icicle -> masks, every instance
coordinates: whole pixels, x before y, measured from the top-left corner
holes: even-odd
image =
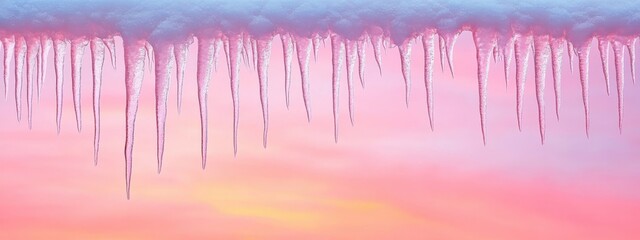
[[[107,48],[110,55],[110,58],[112,66],[115,70],[116,66],[116,58],[117,60],[116,53],[116,47],[114,39],[112,36],[111,36],[104,39],[103,40]]]
[[[370,36],[371,43],[373,47],[374,57],[378,66],[380,74],[381,75],[382,75],[381,64],[382,60],[381,56],[382,46],[382,35],[378,35],[374,34]]]
[[[15,98],[17,117],[19,123],[21,119],[22,107],[22,93],[23,75],[27,46],[26,41],[24,37],[17,37],[16,41],[15,52],[15,72],[14,70],[15,76]]]
[[[446,53],[447,61],[452,78],[454,77],[453,57],[454,55],[453,51],[458,38],[460,33],[458,31],[457,33],[451,34],[445,34],[444,36],[444,40],[446,48]]]
[[[100,100],[102,80],[102,72],[104,63],[105,53],[105,44],[101,39],[97,38],[93,38],[90,43],[90,47],[92,59],[93,92],[93,104],[94,126],[94,165],[97,165],[98,161],[98,157],[100,138]]]
[[[257,52],[256,40],[254,39],[250,39],[251,43],[252,53],[252,57],[254,68],[254,69],[257,68],[258,63],[256,62],[258,61]],[[214,59],[214,67],[215,65],[216,59]]]
[[[147,60],[149,64],[147,65],[149,66],[148,68],[150,72],[153,72],[154,61],[153,56],[154,56],[153,51],[153,47],[149,44],[151,43],[146,42],[145,45],[146,54]]]
[[[570,72],[573,73],[574,67],[573,61],[574,62],[573,58],[573,54],[575,54],[575,49],[572,43],[567,41],[567,53],[569,58],[569,62]]]
[[[336,35],[331,35],[332,61],[332,87],[333,109],[334,131],[334,140],[337,144],[338,139],[339,119],[339,83],[340,85],[339,77],[341,72],[343,60],[344,50],[344,46],[343,41],[340,36]]]
[[[317,61],[317,57],[319,50],[319,46],[321,39],[319,35],[317,34],[316,34],[312,37],[313,43],[313,49],[314,61],[318,62]]]
[[[237,153],[237,136],[239,116],[239,77],[238,79],[240,65],[239,60],[241,53],[241,49],[243,45],[242,38],[237,35],[231,35],[229,38],[229,52],[230,66],[231,92],[233,103],[233,113],[234,118],[233,123],[233,135],[234,157]]]
[[[483,142],[486,146],[486,113],[487,83],[490,65],[491,54],[496,44],[496,38],[495,33],[483,29],[479,29],[473,32],[474,41],[476,48],[478,71],[479,103],[481,126]]]
[[[540,135],[541,139],[541,143],[544,144],[545,136],[545,104],[544,100],[545,80],[546,69],[548,61],[550,49],[549,42],[549,36],[545,35],[540,36],[536,36],[534,40],[534,58],[535,74],[536,96],[538,108],[538,118]]]
[[[555,109],[557,120],[559,120],[559,113],[561,105],[561,69],[563,54],[563,49],[566,41],[562,38],[551,38],[551,47],[552,67],[554,84],[555,102]]]
[[[9,75],[9,66],[11,62],[13,55],[15,47],[15,39],[14,35],[9,37],[3,37],[2,40],[3,49],[4,53],[3,70],[4,94],[6,100],[8,95]]]
[[[81,75],[82,61],[84,53],[85,48],[88,44],[87,40],[83,38],[79,38],[71,41],[71,53],[72,75],[73,101],[76,118],[77,128],[78,132],[80,132],[82,123],[81,118]]]
[[[242,34],[242,38],[243,42],[242,51],[245,64],[245,65],[250,66],[251,63],[254,63],[251,60],[252,57],[250,56],[251,50],[251,45],[249,35],[245,33],[246,34]]]
[[[258,63],[257,66],[259,82],[260,96],[263,118],[263,147],[266,148],[267,144],[268,125],[269,121],[268,108],[268,70],[270,58],[272,41],[272,37],[270,35],[268,38],[262,39],[258,39],[256,44],[257,46],[257,59]]]
[[[60,37],[56,37],[54,41],[54,65],[56,77],[56,119],[57,133],[60,133],[61,120],[62,114],[63,95],[64,75],[64,62],[65,56],[67,49],[68,42]]]
[[[30,130],[32,127],[32,121],[33,107],[32,100],[33,102],[34,83],[38,82],[37,76],[34,72],[38,66],[37,63],[38,54],[40,47],[40,42],[38,38],[33,37],[29,37],[27,41],[27,72],[26,70],[27,78],[27,97],[28,119],[28,126]]]
[[[40,65],[40,75],[38,93],[38,101],[40,98],[40,93],[44,84],[45,79],[47,71],[48,63],[48,55],[53,43],[50,37],[46,36],[42,36],[41,39],[41,49],[42,51]]]
[[[608,95],[610,94],[610,90],[609,69],[608,65],[609,59],[609,54],[610,42],[602,37],[598,37],[598,47],[600,55],[601,61],[606,87],[607,96]]]
[[[589,84],[588,73],[590,46],[592,39],[589,39],[584,43],[577,49],[578,55],[580,76],[580,80],[582,88],[582,94],[583,102],[585,113],[585,129],[588,138],[589,136],[590,119],[589,102]]]
[[[357,53],[359,68],[359,77],[361,85],[364,89],[365,84],[364,77],[365,73],[366,53],[366,41],[367,35],[365,35],[364,39],[361,39],[357,41]]]
[[[505,82],[505,87],[508,87],[509,78],[511,66],[511,64],[513,57],[515,37],[512,36],[507,42],[505,48],[502,49],[504,57],[503,62],[504,66]]]
[[[433,132],[433,128],[433,113],[434,109],[433,104],[433,91],[432,93],[433,85],[433,66],[435,58],[435,38],[436,34],[435,30],[431,29],[427,29],[423,34],[422,39],[422,44],[423,42],[425,69],[424,67],[425,83],[427,103],[427,109],[429,120],[430,127]]]
[[[626,42],[626,46],[630,57],[631,73],[632,77],[632,81],[635,85],[636,77],[636,61],[635,46],[636,38],[634,37]]]
[[[444,72],[444,64],[446,57],[446,48],[444,40],[445,39],[441,36],[443,35],[438,35],[439,44],[440,62],[441,67],[441,71]]]
[[[201,122],[201,146],[202,168],[206,168],[208,138],[208,119],[207,106],[208,88],[211,77],[211,73],[213,66],[214,55],[216,55],[214,43],[214,39],[203,38],[199,38],[198,41],[197,66],[197,75],[198,99]]]
[[[214,52],[217,53],[214,55],[213,62],[213,67],[214,71],[217,71],[217,65],[219,56],[222,50],[221,50],[223,46],[223,42],[221,38],[215,38],[214,46],[215,46]]]
[[[291,37],[287,34],[280,34],[282,45],[284,58],[285,80],[285,94],[286,104],[287,110],[289,107],[289,103],[291,76],[291,68],[293,57],[294,48],[293,47],[293,43]]]
[[[353,74],[355,66],[357,54],[357,45],[356,41],[352,40],[346,40],[347,60],[346,58],[347,66],[347,75],[348,95],[349,113],[351,125],[354,125],[354,110],[355,112],[354,104],[354,100],[355,96],[353,84]],[[344,41],[341,45],[345,45]]]
[[[311,118],[311,111],[309,82],[308,77],[309,64],[309,60],[311,53],[312,48],[310,39],[303,37],[295,37],[295,43],[302,82],[302,91],[308,122]]]
[[[614,40],[613,43],[614,57],[616,73],[616,78],[618,99],[618,122],[619,132],[622,133],[623,116],[624,108],[624,47],[623,43],[617,40]]]
[[[411,78],[410,74],[411,70],[411,55],[412,43],[412,39],[407,39],[399,46],[399,50],[402,69],[402,73],[405,83],[405,102],[407,107],[409,106],[409,102],[411,85]]]
[[[188,38],[185,42],[174,44],[174,53],[177,72],[176,70],[177,100],[177,105],[178,113],[180,113],[181,109],[183,91],[184,75],[186,67],[187,56],[188,46],[193,42],[193,38]]]
[[[138,106],[138,102],[144,76],[145,54],[146,56],[145,45],[145,41],[141,40],[132,40],[124,39],[125,71],[126,103],[126,131],[125,154],[125,169],[126,189],[127,199],[130,199],[130,190],[132,169],[135,123]]]
[[[516,35],[515,46],[516,73],[516,79],[517,91],[516,95],[517,105],[517,117],[518,127],[521,132],[522,129],[521,124],[522,120],[522,116],[523,98],[525,86],[527,68],[530,52],[529,50],[532,43],[532,37],[528,36]]]
[[[157,153],[158,173],[161,172],[163,159],[165,135],[165,127],[167,111],[167,103],[171,73],[175,59],[174,55],[174,47],[170,44],[159,44],[154,46],[155,72],[155,80],[156,116],[157,138]]]

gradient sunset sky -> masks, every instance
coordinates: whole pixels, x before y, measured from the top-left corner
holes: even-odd
[[[106,62],[102,98],[102,139],[98,166],[93,166],[93,129],[90,56],[85,54],[82,79],[83,131],[76,133],[68,64],[66,70],[63,123],[59,137],[55,129],[55,96],[52,60],[40,101],[35,105],[33,130],[28,131],[25,114],[20,124],[16,119],[12,92],[0,107],[0,239],[391,239],[640,239],[640,147],[640,93],[637,85],[632,84],[627,62],[626,104],[623,134],[618,133],[615,82],[610,97],[606,93],[597,47],[592,49],[590,72],[592,120],[590,138],[585,135],[578,71],[570,73],[566,55],[563,67],[563,103],[559,122],[555,118],[551,70],[547,70],[547,141],[540,145],[532,66],[526,84],[523,131],[518,132],[515,109],[515,63],[506,89],[501,61],[492,65],[489,82],[487,144],[483,146],[479,122],[475,51],[470,32],[464,32],[455,48],[455,78],[437,68],[435,72],[435,131],[429,129],[424,88],[422,47],[416,44],[412,58],[412,87],[409,108],[405,107],[404,88],[397,49],[386,49],[381,77],[368,46],[366,88],[356,85],[355,126],[349,123],[345,70],[341,76],[340,141],[334,144],[331,104],[331,55],[328,42],[310,68],[313,121],[307,123],[302,97],[298,67],[294,63],[290,110],[285,108],[283,55],[279,39],[274,40],[269,77],[270,123],[268,148],[262,148],[262,121],[256,72],[245,65],[241,70],[239,153],[234,159],[232,144],[232,111],[228,75],[221,57],[209,89],[209,156],[206,171],[200,168],[200,131],[195,78],[195,44],[190,48],[182,113],[176,111],[175,77],[171,85],[163,172],[156,173],[156,146],[153,74],[146,69],[137,122],[131,200],[126,200],[124,174],[124,70],[121,44],[118,40],[118,64],[115,70]]]

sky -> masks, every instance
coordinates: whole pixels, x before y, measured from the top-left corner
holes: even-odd
[[[404,88],[397,48],[384,52],[382,75],[378,72],[369,45],[365,87],[355,84],[355,125],[349,123],[345,71],[341,75],[340,104],[340,133],[338,143],[334,143],[331,95],[331,52],[328,44],[320,50],[317,62],[310,65],[312,119],[308,124],[302,98],[298,65],[294,64],[290,109],[285,108],[283,56],[279,38],[274,42],[269,73],[270,126],[267,149],[262,147],[262,121],[256,72],[245,65],[240,71],[240,121],[238,156],[233,156],[232,133],[232,113],[229,79],[222,57],[210,83],[209,106],[209,151],[207,169],[200,168],[200,131],[195,78],[196,44],[189,49],[182,113],[176,111],[175,79],[171,80],[163,173],[157,174],[153,75],[146,69],[136,127],[131,200],[126,200],[124,175],[125,93],[121,38],[117,38],[118,54],[117,70],[105,63],[102,97],[102,135],[98,166],[93,165],[90,56],[86,54],[82,71],[83,131],[76,131],[72,103],[69,64],[66,68],[62,132],[56,135],[53,66],[50,60],[42,98],[35,104],[33,130],[28,130],[25,117],[17,123],[11,90],[7,100],[0,103],[0,239],[212,239],[390,239],[640,239],[640,194],[636,191],[640,176],[639,148],[640,94],[637,86],[631,83],[628,66],[623,133],[617,131],[616,91],[607,97],[597,47],[592,49],[590,68],[591,104],[591,137],[585,135],[582,102],[578,72],[570,72],[566,60],[563,69],[561,120],[555,120],[550,69],[547,73],[546,103],[547,132],[544,146],[539,140],[532,65],[526,82],[523,130],[519,133],[516,122],[514,69],[506,88],[501,62],[491,64],[488,89],[487,146],[483,145],[479,122],[475,51],[470,32],[463,32],[454,51],[455,79],[437,67],[434,72],[435,131],[429,129],[424,88],[422,47],[416,44],[412,57],[412,85],[409,106],[405,107]]]

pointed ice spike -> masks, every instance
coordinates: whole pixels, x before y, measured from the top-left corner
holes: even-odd
[[[67,41],[60,37],[56,37],[54,43],[54,64],[56,79],[56,119],[57,133],[60,134],[60,129],[62,113],[62,106],[64,78],[64,61],[68,45]]]
[[[72,40],[71,45],[71,53],[72,75],[72,80],[73,98],[74,108],[76,117],[77,129],[80,133],[82,124],[81,115],[81,72],[83,57],[85,49],[88,44],[87,40],[83,38],[80,38]]]
[[[486,146],[486,114],[487,84],[491,54],[496,44],[496,37],[494,32],[481,29],[479,29],[473,32],[474,42],[476,46],[476,50],[478,69],[479,103],[481,126],[483,142]]]
[[[624,108],[624,47],[623,43],[617,40],[613,40],[614,59],[615,63],[616,77],[618,99],[618,122],[619,132],[622,133],[623,116]]]
[[[444,72],[444,64],[446,56],[446,48],[444,40],[445,39],[441,36],[443,35],[438,35],[439,44],[440,62],[441,67],[441,71]]]
[[[15,40],[14,36],[9,36],[11,37],[4,37],[1,39],[2,41],[4,56],[3,67],[3,71],[4,93],[5,99],[6,101],[8,95],[9,75],[9,66],[11,62],[13,55],[14,57]]]
[[[257,65],[259,84],[260,94],[260,98],[262,110],[263,118],[263,147],[266,148],[267,144],[267,138],[269,121],[268,108],[268,70],[270,58],[272,41],[272,37],[267,37],[269,38],[258,39],[256,44],[257,46],[257,59],[258,63]]]
[[[401,63],[402,73],[405,83],[405,102],[407,107],[409,106],[409,102],[411,85],[411,78],[410,74],[411,70],[411,61],[412,39],[407,39],[399,46],[399,50]]]
[[[339,82],[340,84],[339,77],[341,72],[343,61],[344,50],[344,46],[343,41],[340,36],[336,35],[331,35],[332,61],[332,87],[333,109],[334,133],[334,140],[337,144],[338,139],[339,121]]]
[[[204,38],[199,38],[198,41],[197,66],[197,75],[198,99],[201,122],[201,146],[202,168],[206,168],[208,138],[208,117],[207,106],[208,88],[211,77],[211,73],[213,66],[213,61],[215,53],[214,39]]]
[[[381,65],[382,59],[381,55],[382,47],[382,37],[383,36],[374,34],[370,36],[371,43],[373,47],[374,57],[376,61],[377,65],[379,69],[380,75],[382,75]]]
[[[358,40],[357,43],[357,53],[359,69],[359,77],[361,85],[364,89],[365,84],[364,77],[365,73],[366,53],[366,36],[365,39]]]
[[[630,39],[626,42],[626,46],[630,57],[631,73],[632,82],[635,83],[636,79],[636,60],[635,47],[636,39],[635,37],[631,39]]]
[[[177,104],[178,114],[181,111],[182,97],[184,79],[184,75],[186,67],[187,55],[188,46],[194,41],[190,38],[184,42],[175,44],[174,47],[174,52],[176,65],[176,69],[177,100]]]
[[[425,83],[427,102],[427,109],[431,131],[433,131],[433,113],[434,109],[433,104],[433,68],[435,57],[435,39],[436,35],[435,30],[429,29],[424,32],[422,37],[422,41],[424,52],[424,59],[425,64],[424,71]]]
[[[446,53],[447,61],[452,78],[454,78],[453,55],[454,57],[454,48],[460,33],[458,32],[459,33],[451,34],[446,34],[444,35],[444,39],[446,47]]]
[[[545,80],[546,69],[549,57],[550,48],[549,43],[549,35],[542,35],[534,37],[534,56],[535,76],[536,96],[538,108],[538,118],[540,135],[541,139],[541,143],[544,144],[545,136],[545,104],[544,100]]]
[[[104,39],[103,40],[104,44],[105,44],[108,51],[110,55],[110,60],[113,68],[115,69],[116,67],[116,47],[114,39],[112,36],[111,36]]]
[[[287,110],[289,107],[289,103],[291,76],[291,67],[293,58],[293,54],[294,50],[293,43],[291,37],[287,34],[280,34],[282,45],[284,58],[285,80],[285,95]]]
[[[237,153],[237,135],[239,119],[239,77],[238,79],[240,65],[239,60],[241,55],[241,51],[243,44],[242,38],[238,35],[230,35],[229,38],[229,48],[230,70],[230,76],[231,92],[233,103],[233,135],[234,157]]]
[[[356,41],[352,40],[346,40],[347,60],[346,58],[347,66],[347,75],[348,95],[349,113],[351,125],[354,125],[354,113],[355,109],[354,104],[355,93],[354,92],[353,75],[356,61],[357,53],[357,45]],[[344,45],[344,43],[340,45]]]
[[[579,64],[580,79],[582,91],[582,95],[585,114],[585,128],[587,137],[589,137],[590,118],[589,101],[589,81],[588,77],[589,71],[588,67],[589,63],[590,45],[592,40],[591,38],[584,43],[577,49]]]
[[[606,39],[602,37],[598,37],[598,48],[600,55],[601,61],[606,87],[607,96],[608,95],[610,94],[610,90],[609,69],[608,65],[609,59],[609,54],[610,42]]]
[[[41,39],[42,60],[41,61],[39,85],[38,94],[38,98],[39,100],[41,90],[44,84],[44,83],[46,76],[48,65],[48,56],[53,43],[50,37],[46,36],[42,36]]]
[[[164,152],[165,132],[165,127],[167,112],[167,103],[171,73],[174,63],[174,52],[173,45],[161,43],[154,46],[155,72],[155,82],[156,114],[157,138],[157,153],[158,173],[161,173]]]
[[[23,73],[27,48],[26,41],[24,37],[16,37],[16,45],[14,50],[15,58],[15,72],[14,70],[15,75],[14,80],[15,78],[15,98],[17,117],[19,123],[21,119],[22,107],[22,85],[24,81],[23,78]]]
[[[555,109],[557,120],[559,120],[559,113],[561,105],[561,69],[563,54],[563,49],[566,41],[562,38],[551,38],[551,49],[552,67],[554,84],[555,102]]]
[[[125,169],[126,189],[127,199],[130,199],[130,190],[132,169],[135,123],[138,106],[138,102],[142,85],[142,81],[144,76],[144,68],[146,51],[145,50],[145,40],[124,39],[124,46],[125,70],[126,102],[126,131],[125,154]]]
[[[516,99],[517,117],[518,127],[521,132],[522,128],[521,125],[522,119],[523,97],[524,94],[526,77],[527,67],[530,54],[530,47],[532,43],[532,37],[528,36],[516,35],[515,46],[516,73],[516,82],[517,88]]]
[[[509,78],[511,66],[512,58],[513,60],[514,45],[515,37],[510,37],[510,38],[507,42],[506,46],[502,49],[503,51],[504,59],[503,59],[505,78],[505,87],[508,87]]]
[[[102,80],[102,72],[104,63],[105,53],[105,44],[101,39],[97,38],[93,38],[90,43],[90,47],[92,59],[93,92],[93,104],[94,126],[94,165],[97,165],[98,161],[98,157],[100,140],[100,100]]]
[[[311,39],[304,37],[295,37],[295,43],[302,82],[302,90],[305,107],[308,121],[312,120],[311,119],[311,115],[310,90],[308,77],[309,73],[309,61],[311,53],[312,48],[311,43]]]
[[[573,56],[575,53],[575,49],[572,43],[572,42],[567,41],[567,51],[569,63],[569,65],[571,73],[573,73],[574,67],[574,63]]]
[[[34,84],[38,80],[36,74],[34,74],[38,66],[37,63],[38,54],[40,47],[40,43],[39,38],[33,37],[29,37],[27,40],[27,72],[26,70],[27,78],[27,97],[28,119],[28,126],[30,130],[32,127],[33,102]]]

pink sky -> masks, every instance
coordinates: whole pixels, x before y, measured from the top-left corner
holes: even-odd
[[[75,130],[69,70],[67,65],[62,133],[56,136],[53,68],[51,64],[41,101],[35,105],[33,130],[29,131],[26,124],[26,106],[21,124],[16,121],[12,94],[0,106],[0,231],[0,239],[293,239],[640,239],[640,195],[636,191],[640,178],[639,144],[640,94],[631,81],[628,66],[624,132],[620,135],[617,129],[616,94],[606,95],[597,49],[593,47],[591,58],[591,138],[586,139],[578,75],[570,72],[566,60],[563,67],[563,106],[559,123],[554,116],[553,85],[548,71],[546,98],[547,142],[540,146],[532,67],[526,85],[523,132],[517,132],[513,70],[509,86],[505,91],[502,63],[492,64],[489,86],[487,134],[488,144],[483,147],[479,123],[475,51],[469,32],[464,32],[455,51],[456,79],[451,79],[448,72],[435,71],[435,131],[429,131],[425,99],[422,46],[416,45],[413,53],[411,103],[406,109],[397,49],[388,49],[383,58],[383,76],[379,75],[369,47],[367,60],[366,89],[356,86],[355,127],[349,124],[345,72],[341,78],[340,142],[333,143],[330,50],[324,47],[310,69],[313,118],[307,123],[301,94],[298,67],[294,64],[290,111],[285,108],[282,58],[280,42],[275,40],[269,73],[270,125],[268,149],[262,149],[262,125],[256,73],[250,67],[241,69],[241,106],[238,156],[234,159],[232,144],[232,111],[228,77],[222,57],[210,86],[209,103],[209,155],[207,169],[203,171],[200,164],[200,132],[195,79],[195,44],[190,48],[182,113],[178,116],[175,104],[175,81],[171,86],[163,172],[158,176],[156,168],[153,76],[146,70],[137,125],[131,200],[126,200],[124,181],[124,76],[121,45],[119,41],[117,71],[106,62],[102,102],[102,143],[98,167],[93,166],[93,121],[91,110],[90,56],[86,54],[83,70],[83,131],[79,135]]]

